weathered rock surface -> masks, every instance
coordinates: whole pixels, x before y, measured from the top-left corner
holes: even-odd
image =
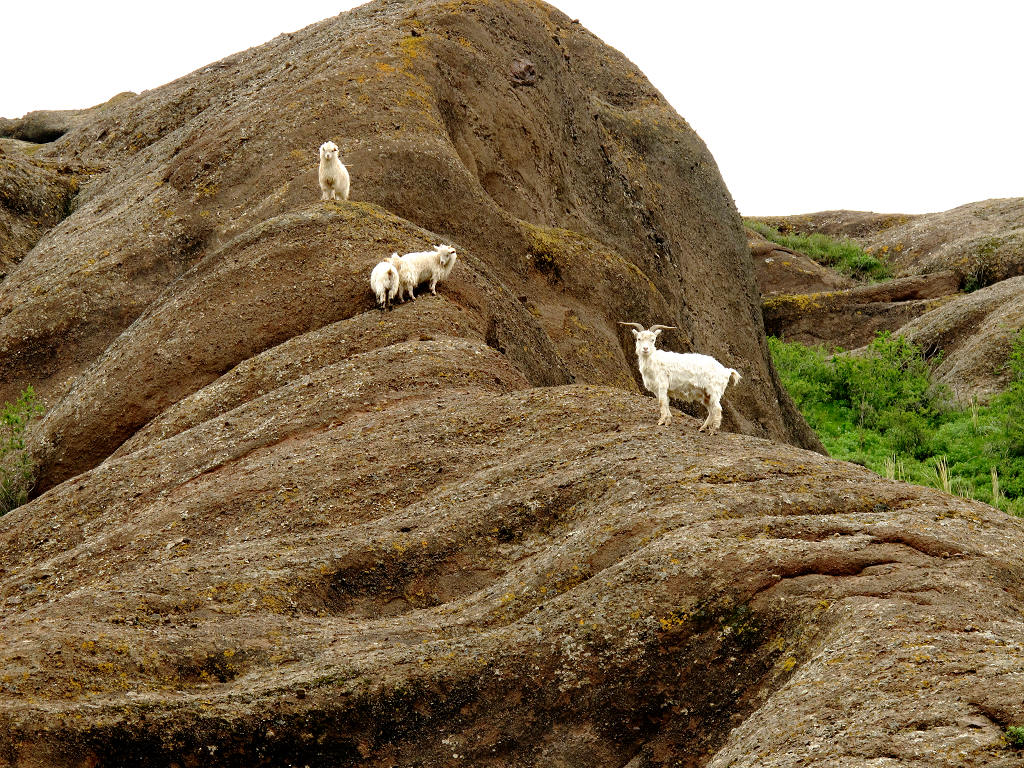
[[[915,276],[860,286],[844,290],[768,297],[761,306],[767,334],[810,345],[819,344],[847,349],[859,347],[871,341],[879,331],[896,331],[912,320],[928,313],[954,299],[958,278],[954,272],[949,271],[929,275]]]
[[[376,2],[238,55],[94,115],[36,154],[43,160],[97,168],[62,218],[0,282],[0,398],[36,383],[52,406],[36,433],[48,491],[0,519],[0,762],[12,766],[597,766],[1020,766],[1024,761],[1003,743],[1004,727],[1019,723],[1024,648],[1022,524],[986,506],[894,482],[780,441],[816,445],[779,386],[766,354],[754,274],[738,215],[703,144],[629,63],[561,14],[538,2],[422,2]],[[655,402],[638,394],[630,338],[617,319],[679,325],[665,340],[740,364],[745,382],[725,395],[728,423],[743,434],[697,435],[688,415],[659,430]],[[415,250],[443,239],[459,246],[459,265],[438,292],[380,314],[367,287],[369,266],[393,250]],[[335,139],[353,172],[353,203],[319,203],[314,156],[324,138]]]
[[[69,213],[74,195],[78,188],[78,176],[68,167],[35,159],[32,152],[35,147],[14,140],[0,139],[0,281],[4,278],[16,262],[23,258],[48,229],[53,227]]]
[[[937,380],[947,385],[960,401],[967,402],[976,396],[983,401],[1006,388],[1012,375],[1007,363],[1014,338],[1024,325],[1024,277],[1016,277],[959,297],[907,324],[899,331],[930,354],[942,350],[943,357],[934,374]]]
[[[579,385],[534,389],[504,357],[478,340],[439,337],[361,352],[295,379],[164,441],[148,441],[9,514],[3,521],[4,680],[0,740],[15,765],[329,765],[730,765],[855,765],[1010,766],[1022,761],[1002,745],[1002,728],[1019,716],[1023,649],[1021,524],[988,507],[879,478],[857,467],[758,439],[724,434],[709,440],[695,435],[696,420],[656,430],[652,402],[620,389]]]
[[[1024,273],[1024,198],[1005,198],[976,202],[943,212],[920,215],[882,214],[851,211],[831,211],[802,215],[758,219],[784,231],[815,232],[854,239],[867,249],[893,264],[899,275],[916,275],[951,269],[957,271],[964,283],[976,288]]]

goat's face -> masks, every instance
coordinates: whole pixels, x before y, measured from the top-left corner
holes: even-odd
[[[322,144],[319,151],[320,153],[320,159],[323,161],[337,160],[339,149],[333,142],[329,141]]]
[[[639,331],[633,328],[632,332],[636,340],[636,353],[639,358],[647,357],[651,355],[655,349],[655,343],[658,336],[662,330],[649,330]]]
[[[436,251],[439,255],[439,260],[441,265],[446,268],[450,265],[454,263],[457,257],[456,250],[450,246],[444,245],[436,246]]]

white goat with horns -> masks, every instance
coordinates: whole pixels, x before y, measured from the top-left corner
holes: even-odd
[[[725,367],[711,356],[695,353],[681,354],[655,348],[655,342],[662,330],[675,329],[669,326],[655,325],[646,330],[640,323],[619,322],[623,325],[630,326],[635,339],[639,370],[645,387],[658,398],[660,409],[659,425],[670,424],[669,395],[684,401],[701,402],[707,409],[708,415],[698,431],[708,430],[709,435],[714,435],[720,426],[722,417],[721,399],[730,383],[735,384],[741,380],[740,372]]]

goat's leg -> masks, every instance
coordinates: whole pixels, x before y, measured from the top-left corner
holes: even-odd
[[[719,401],[714,401],[711,405],[709,411],[708,420],[712,423],[708,432],[709,436],[716,434],[720,426],[722,418],[722,410]]]
[[[660,418],[657,425],[669,425],[671,422],[671,414],[669,408],[669,401],[667,391],[667,387],[659,388],[658,395],[658,400],[660,408]]]
[[[712,409],[710,396],[706,393],[702,393],[701,397],[701,401],[707,410],[708,411],[706,419],[699,428],[697,432],[701,432],[708,428],[712,420]]]
[[[430,290],[433,295],[436,295],[436,287],[437,279],[435,278],[431,280],[430,285]]]

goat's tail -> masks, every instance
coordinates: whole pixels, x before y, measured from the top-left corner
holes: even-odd
[[[741,374],[737,370],[733,369],[729,369],[730,373],[729,384],[735,385],[739,383],[741,379]]]

